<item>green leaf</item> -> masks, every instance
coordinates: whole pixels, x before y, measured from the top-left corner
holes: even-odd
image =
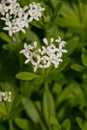
[[[61,130],[61,126],[56,118],[57,117],[52,116],[50,120],[51,126],[53,129],[54,130]]]
[[[82,77],[83,77],[83,79],[87,81],[87,72],[85,73],[84,73]]]
[[[61,2],[56,0],[54,1],[55,0],[50,0],[53,7],[56,8],[56,5],[59,3]]]
[[[82,66],[78,64],[72,64],[71,67],[73,70],[80,72],[84,72],[85,70],[86,69]]]
[[[76,120],[81,130],[83,130],[83,120],[81,118],[77,117],[76,116]]]
[[[45,82],[45,91],[43,97],[43,106],[44,116],[48,126],[50,127],[50,122],[51,116],[54,116],[55,114],[54,103],[53,98],[48,88],[48,86]]]
[[[71,100],[69,100],[69,104],[70,103],[72,107],[79,106],[83,107],[86,106],[86,99],[84,95],[84,92],[79,84],[77,84],[74,88],[72,93],[70,97],[71,97]]]
[[[70,58],[65,58],[61,64],[60,62],[60,64],[57,70],[59,71],[57,72],[59,72],[63,71],[68,64],[70,60]]]
[[[0,102],[0,116],[4,116],[7,115],[6,107],[5,106],[4,102]]]
[[[87,55],[83,54],[81,56],[83,65],[86,67],[87,67]]]
[[[14,50],[14,45],[12,44],[4,44],[3,47],[3,49],[8,50]]]
[[[77,47],[79,43],[78,40],[79,42],[79,38],[77,37],[73,37],[73,38],[68,41],[67,40],[66,48],[68,51],[66,55],[69,55],[73,53],[73,52]]]
[[[29,121],[27,119],[19,118],[15,118],[15,122],[18,127],[24,130],[29,130]]]
[[[30,119],[35,123],[39,123],[41,119],[40,118],[39,114],[34,104],[31,100],[27,98],[23,98],[22,101],[22,103],[27,114]]]
[[[56,117],[52,116],[50,120],[51,125],[58,125],[58,119],[57,121]]]
[[[2,130],[6,130],[8,129],[4,127],[6,126],[1,123],[0,125],[0,129]]]
[[[21,72],[17,74],[16,73],[16,78],[20,79],[21,80],[32,80],[36,78],[39,78],[40,76],[36,74],[27,72]]]
[[[31,42],[37,41],[38,43],[39,44],[40,42],[40,40],[37,34],[33,31],[28,29],[26,35],[26,40],[29,41],[33,41]],[[38,46],[39,46],[39,45],[38,45]]]
[[[6,33],[0,32],[0,39],[1,37],[4,41],[8,42],[12,42],[12,40]]]
[[[73,82],[74,83],[72,83],[64,89],[60,95],[59,96],[57,101],[58,103],[57,104],[61,103],[61,102],[66,100],[69,99],[72,92],[74,88],[77,84]]]
[[[42,29],[43,26],[42,25],[39,19],[39,22],[35,21],[32,21],[31,24],[32,25],[36,27],[37,28]]]
[[[87,130],[87,121],[79,117],[77,117],[76,120],[81,130]]]
[[[70,130],[71,124],[70,125],[70,121],[71,120],[67,119],[63,121],[62,126],[62,130]]]
[[[55,9],[53,14],[51,22],[54,23],[58,15],[60,8],[61,10],[62,3],[63,2],[59,1],[54,2],[54,0],[53,1],[51,0],[53,6],[53,3],[57,3],[55,5]]]
[[[53,24],[53,26],[49,27],[51,28],[46,30],[47,36],[48,37],[57,37],[58,36],[58,32],[57,25]],[[55,33],[54,34],[54,32],[55,32]]]
[[[80,28],[80,26],[81,28],[80,21],[77,14],[74,9],[70,7],[70,5],[63,2],[63,5],[60,11],[60,15],[63,17],[59,17],[57,20],[57,24],[58,24],[63,27],[69,27],[69,28],[73,27],[78,28],[76,27]],[[72,22],[71,23],[71,21],[72,21]],[[73,30],[72,29],[72,31],[73,31]]]

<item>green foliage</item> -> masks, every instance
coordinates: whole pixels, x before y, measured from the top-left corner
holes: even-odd
[[[0,18],[0,91],[12,91],[12,101],[10,102],[0,101],[0,130],[87,130],[87,1],[85,0],[42,0],[33,0],[36,2],[40,2],[45,9],[39,21],[35,21],[35,20],[31,23],[29,23],[29,28],[26,29],[26,33],[19,32],[15,34],[11,39],[7,32],[2,29],[4,25]],[[51,36],[55,38],[59,35],[66,43],[65,48],[68,52],[63,55],[63,60],[56,69],[52,65],[47,69],[40,69],[36,72],[33,71],[31,64],[26,65],[24,62],[25,60],[23,56],[19,54],[20,50],[22,49],[25,42],[31,45],[34,41],[38,41],[38,47],[42,47],[42,39],[46,36],[49,40]],[[22,7],[30,3],[34,1],[31,0],[18,0]]]
[[[87,128],[87,121],[81,118],[77,117],[76,119],[79,126],[81,130],[86,130]]]
[[[39,78],[40,76],[36,74],[27,72],[21,72],[17,74],[16,77],[17,78],[23,80],[32,80],[36,78]]]
[[[19,118],[15,118],[15,122],[19,128],[23,129],[24,130],[29,130],[29,123],[27,119]]]

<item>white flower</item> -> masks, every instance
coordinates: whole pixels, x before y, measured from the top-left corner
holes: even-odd
[[[61,50],[63,46],[64,47],[66,43],[65,41],[61,41],[61,37],[59,35],[58,38],[54,41],[57,42],[59,45],[59,47]]]
[[[45,55],[41,57],[40,69],[41,68],[50,68],[48,67],[52,64],[51,63],[48,56]]]
[[[5,92],[3,96],[3,100],[9,102],[11,102],[11,97],[12,93],[10,92]]]
[[[6,15],[5,14],[8,10],[6,6],[4,5],[6,4],[1,4],[0,2],[0,11],[2,15]]]
[[[30,16],[29,21],[30,23],[33,19],[34,20],[38,21],[39,20],[39,16],[40,18],[42,14],[40,13],[46,9],[44,7],[43,9],[40,5],[40,3],[31,2],[33,3],[29,4],[29,11],[28,12]]]
[[[9,21],[8,23],[6,22],[7,27],[4,27],[3,30],[7,30],[9,32],[9,36],[12,36],[13,32],[13,27],[11,22]]]
[[[23,53],[27,59],[26,59],[25,63],[27,63],[31,62],[31,64],[32,64],[34,68],[34,72],[38,71],[37,70],[37,69],[42,68],[47,69],[45,68],[49,68],[52,63],[56,69],[61,61],[62,62],[63,62],[62,57],[62,53],[66,53],[68,51],[65,49],[63,49],[63,46],[65,46],[65,42],[63,41],[64,42],[60,41],[62,40],[58,41],[60,39],[57,39],[57,41],[54,40],[54,38],[50,38],[50,43],[47,42],[49,41],[45,38],[44,37],[43,41],[45,45],[40,48],[37,48],[37,44],[36,40],[32,45],[27,45],[25,42],[24,47],[24,49],[19,52],[22,53]],[[62,47],[58,46],[55,45],[54,42],[60,42],[58,43],[61,44]]]
[[[24,54],[26,58],[29,58],[30,49],[31,51],[33,48],[33,46],[29,45],[28,46],[25,42],[24,44],[24,49],[20,51],[20,55],[22,52]]]
[[[4,92],[0,92],[0,101],[2,101],[11,102],[12,100],[12,92],[11,91],[7,92],[8,91]]]
[[[62,57],[62,53],[67,53],[67,50],[65,49],[60,49],[59,47],[58,53],[59,51],[58,56],[59,57],[61,58]]]
[[[0,12],[3,17],[0,18],[5,21],[6,28],[5,26],[3,29],[8,31],[9,35],[11,36],[15,33],[21,31],[24,33],[25,33],[25,28],[28,28],[29,27],[29,23],[33,20],[39,20],[39,16],[40,18],[41,16],[42,11],[46,10],[40,6],[40,3],[36,3],[34,2],[30,4],[29,5],[29,6],[20,7],[20,4],[16,1],[18,0],[1,0],[0,7]]]
[[[32,58],[31,62],[34,67],[34,72],[36,72],[39,67],[39,66],[41,59],[39,55],[38,54],[34,54],[32,57]]]

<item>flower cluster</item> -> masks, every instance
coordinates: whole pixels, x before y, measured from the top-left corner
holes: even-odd
[[[12,93],[10,91],[8,92],[0,92],[0,103],[2,101],[11,102],[11,97]]]
[[[39,49],[36,40],[33,44],[33,45],[24,43],[24,49],[19,52],[24,55],[27,59],[26,58],[25,64],[29,63],[30,61],[31,63],[34,67],[34,72],[36,72],[38,68],[49,68],[49,67],[52,63],[56,69],[57,68],[59,64],[59,63],[63,61],[62,58],[62,53],[66,53],[67,51],[68,50],[62,48],[64,47],[66,43],[65,41],[61,41],[61,37],[60,39],[59,35],[57,39],[52,38],[51,37],[49,42],[46,38],[43,38],[43,41],[44,45],[40,48]]]
[[[1,16],[2,14],[1,20],[4,20],[5,22],[6,27],[3,28],[3,29],[8,31],[9,35],[11,36],[15,33],[21,31],[24,33],[25,33],[25,28],[29,27],[29,23],[33,21],[31,20],[35,20],[38,21],[42,14],[42,11],[46,10],[44,9],[46,8],[42,8],[40,4],[41,3],[37,3],[33,2],[28,5],[29,6],[20,7],[20,4],[16,1],[18,0],[2,0],[0,4],[0,10]]]

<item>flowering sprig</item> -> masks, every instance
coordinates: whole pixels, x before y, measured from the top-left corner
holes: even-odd
[[[22,54],[26,57],[25,64],[29,63],[30,61],[31,63],[32,64],[34,68],[34,72],[36,72],[38,68],[49,68],[52,63],[56,69],[57,68],[59,64],[59,63],[63,61],[62,58],[62,53],[66,53],[67,51],[68,50],[62,48],[64,47],[66,43],[65,41],[61,41],[61,38],[60,37],[56,38],[58,39],[50,38],[50,42],[46,39],[48,38],[43,38],[43,41],[44,45],[40,48],[37,47],[37,43],[36,40],[33,44],[33,45],[28,44],[27,46],[27,43],[24,43],[24,49],[20,51],[20,54]]]
[[[0,92],[0,102],[4,101],[9,102],[11,102],[12,98],[11,100],[12,96],[12,95],[11,91],[7,92],[8,91],[4,92]]]
[[[7,30],[9,34],[9,36],[11,36],[15,33],[21,31],[24,33],[25,33],[25,28],[28,28],[29,27],[29,23],[33,21],[34,20],[38,21],[40,19],[38,18],[42,16],[42,11],[46,10],[44,9],[46,8],[42,8],[40,4],[41,3],[37,3],[33,2],[28,5],[29,6],[20,7],[20,4],[16,1],[18,0],[2,0],[0,4],[0,10],[1,16],[2,14],[1,20],[4,20],[5,22],[6,27],[3,28],[3,30]]]

